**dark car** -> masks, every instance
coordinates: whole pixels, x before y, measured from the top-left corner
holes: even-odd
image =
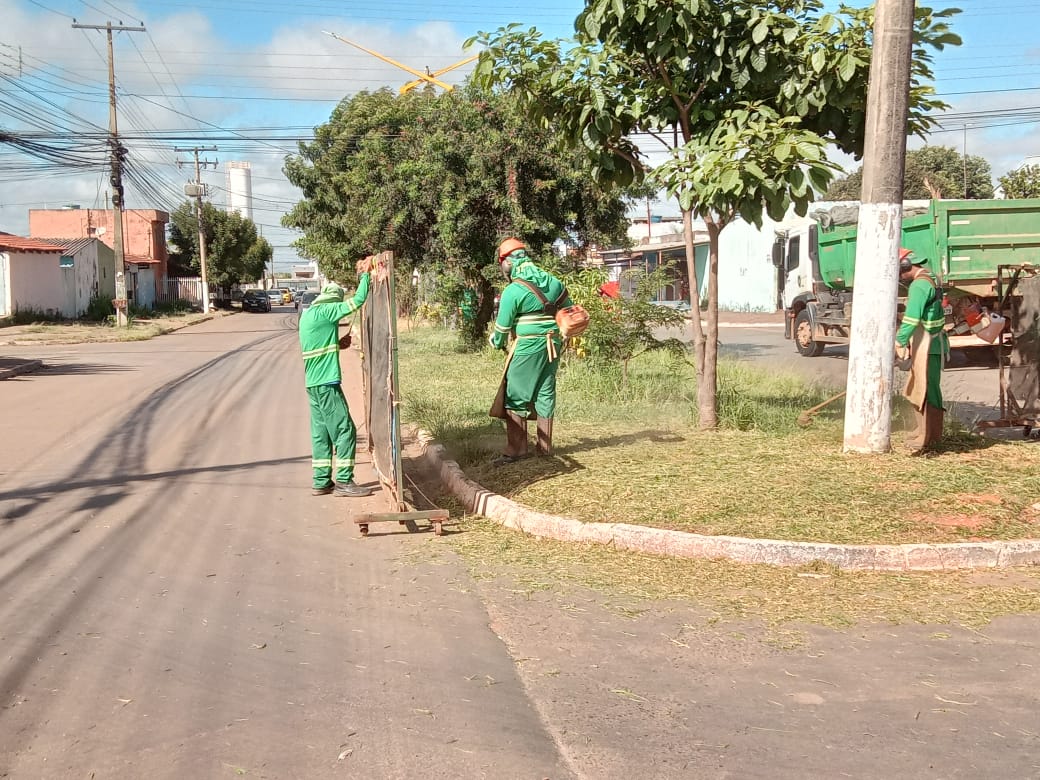
[[[270,312],[272,309],[271,302],[265,290],[251,289],[245,292],[242,297],[242,307],[243,311]]]

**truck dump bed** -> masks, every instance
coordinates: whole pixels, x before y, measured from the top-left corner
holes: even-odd
[[[989,289],[997,274],[997,265],[1040,264],[1040,199],[1021,200],[932,200],[926,213],[904,217],[902,245],[927,260],[927,265],[945,287],[970,288],[980,293]],[[822,281],[834,290],[851,289],[854,276],[856,244],[856,226],[845,226],[819,232],[819,270]]]

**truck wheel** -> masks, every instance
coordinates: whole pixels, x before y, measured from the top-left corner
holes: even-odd
[[[795,317],[793,332],[795,344],[798,352],[803,356],[810,357],[820,356],[824,349],[824,345],[814,340],[812,323],[808,311],[804,309]]]

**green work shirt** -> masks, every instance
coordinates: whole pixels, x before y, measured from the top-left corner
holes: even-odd
[[[555,318],[544,313],[543,305],[536,295],[525,286],[514,281],[505,287],[501,295],[498,314],[489,342],[495,349],[505,349],[511,332],[518,340],[515,354],[525,354],[546,350],[545,334],[554,332],[557,340],[562,344]],[[556,301],[564,289],[563,283],[553,275],[539,268],[529,260],[522,263],[514,269],[512,278],[528,281],[540,289],[550,303]],[[562,307],[573,305],[569,295],[565,299]],[[539,340],[532,336],[543,336]]]
[[[367,299],[369,288],[369,273],[362,273],[354,298],[340,303],[330,303],[313,304],[302,313],[299,324],[299,335],[305,369],[306,388],[324,385],[341,383],[338,340],[338,322],[358,310]]]
[[[940,293],[929,277],[922,276],[914,279],[909,286],[905,312],[895,340],[901,346],[908,345],[915,329],[920,326],[932,336],[929,354],[944,354],[944,340],[941,336],[945,325],[945,317]]]

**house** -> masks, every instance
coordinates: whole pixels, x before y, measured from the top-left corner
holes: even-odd
[[[66,296],[62,314],[69,318],[79,317],[85,313],[93,297],[111,301],[115,296],[114,251],[96,238],[65,239],[61,238],[40,238],[44,242],[63,248],[63,285]]]
[[[140,306],[149,306],[155,301],[155,282],[166,278],[168,258],[166,238],[166,226],[169,221],[169,214],[163,211],[148,209],[131,209],[123,212],[123,234],[128,293],[134,291],[132,300]],[[96,238],[109,247],[113,247],[114,210],[86,209],[73,206],[61,209],[29,209],[29,232],[32,237],[57,236],[69,239],[80,238]]]
[[[17,311],[31,310],[54,314],[64,314],[68,302],[63,266],[63,248],[40,240],[0,232],[0,317],[10,316]]]
[[[93,297],[113,298],[115,293],[114,252],[96,239],[35,239],[0,233],[0,316],[8,316],[17,311],[35,311],[75,318],[84,314]]]

